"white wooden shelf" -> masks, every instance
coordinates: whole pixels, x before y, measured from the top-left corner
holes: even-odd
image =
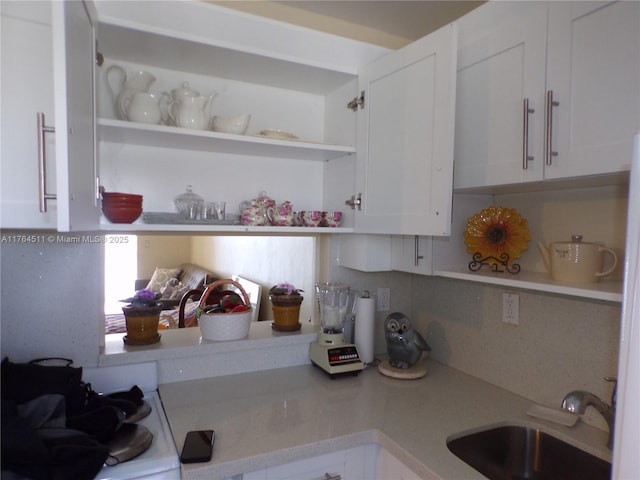
[[[353,74],[276,58],[213,45],[201,36],[197,41],[188,41],[178,37],[179,32],[166,31],[166,36],[102,23],[99,30],[101,52],[107,57],[122,62],[140,63],[141,59],[148,66],[165,68],[213,77],[218,77],[275,87],[319,94],[324,94],[340,86],[354,76]],[[131,45],[137,46],[132,50]]]
[[[522,272],[515,274],[494,272],[487,270],[476,272],[461,270],[435,270],[433,275],[437,276],[503,286],[507,288],[525,289],[530,290],[613,302],[622,302],[622,281],[604,280],[598,283],[582,284],[561,284],[553,281],[547,273],[537,272]]]
[[[356,151],[355,147],[306,142],[302,140],[290,141],[264,137],[221,133],[219,132],[194,130],[162,125],[151,125],[126,121],[101,118],[98,121],[100,141],[126,144],[143,145],[178,149],[212,151],[220,153],[226,153],[318,161],[326,161],[352,154]]]
[[[164,2],[150,10],[148,2],[98,2],[97,6],[100,22],[98,30],[100,51],[106,58],[213,77],[222,77],[239,81],[324,95],[334,90],[357,76],[360,67],[387,53],[388,49],[285,23],[272,21],[202,2]]]
[[[101,223],[100,230],[106,232],[163,232],[198,233],[207,234],[218,233],[238,234],[243,233],[277,235],[290,235],[294,234],[301,235],[328,234],[341,233],[353,233],[353,228],[343,227],[290,227],[268,226],[226,225],[180,224],[148,224],[140,221],[130,224],[123,224]]]

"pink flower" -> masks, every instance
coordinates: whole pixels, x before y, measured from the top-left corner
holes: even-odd
[[[270,295],[299,295],[303,290],[298,289],[293,285],[286,282],[282,282],[274,286],[270,289]]]
[[[147,289],[143,289],[136,292],[134,296],[120,301],[124,302],[128,302],[131,306],[144,307],[154,307],[158,306],[157,301],[161,296],[161,294]]]
[[[135,298],[146,301],[153,300],[155,300],[156,296],[156,292],[150,290],[144,289],[137,291],[135,295]]]

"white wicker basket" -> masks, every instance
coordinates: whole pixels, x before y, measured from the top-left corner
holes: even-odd
[[[198,317],[198,322],[202,337],[207,340],[222,341],[238,340],[244,338],[248,335],[251,321],[251,307],[249,297],[241,285],[230,279],[218,280],[207,287],[200,300],[199,308],[205,309],[206,301],[210,293],[216,289],[221,285],[231,284],[238,288],[244,297],[245,305],[250,309],[244,312],[226,313],[203,313]]]

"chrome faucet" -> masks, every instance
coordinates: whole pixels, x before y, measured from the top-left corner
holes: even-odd
[[[614,433],[616,406],[616,387],[615,385],[616,379],[611,377],[605,377],[605,381],[614,382],[614,387],[611,399],[611,405],[607,404],[597,396],[589,392],[583,391],[573,391],[567,394],[562,401],[561,408],[574,413],[583,414],[588,406],[592,406],[603,416],[609,427],[609,437],[607,445],[609,449],[613,448]]]

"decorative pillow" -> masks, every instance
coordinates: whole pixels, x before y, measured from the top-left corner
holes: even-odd
[[[176,278],[170,278],[167,282],[161,289],[162,299],[175,300],[180,300],[185,293],[190,289],[189,286],[183,284]]]
[[[167,283],[171,278],[177,278],[181,272],[181,268],[161,268],[157,267],[153,275],[146,288],[157,293],[161,293],[161,290]]]

